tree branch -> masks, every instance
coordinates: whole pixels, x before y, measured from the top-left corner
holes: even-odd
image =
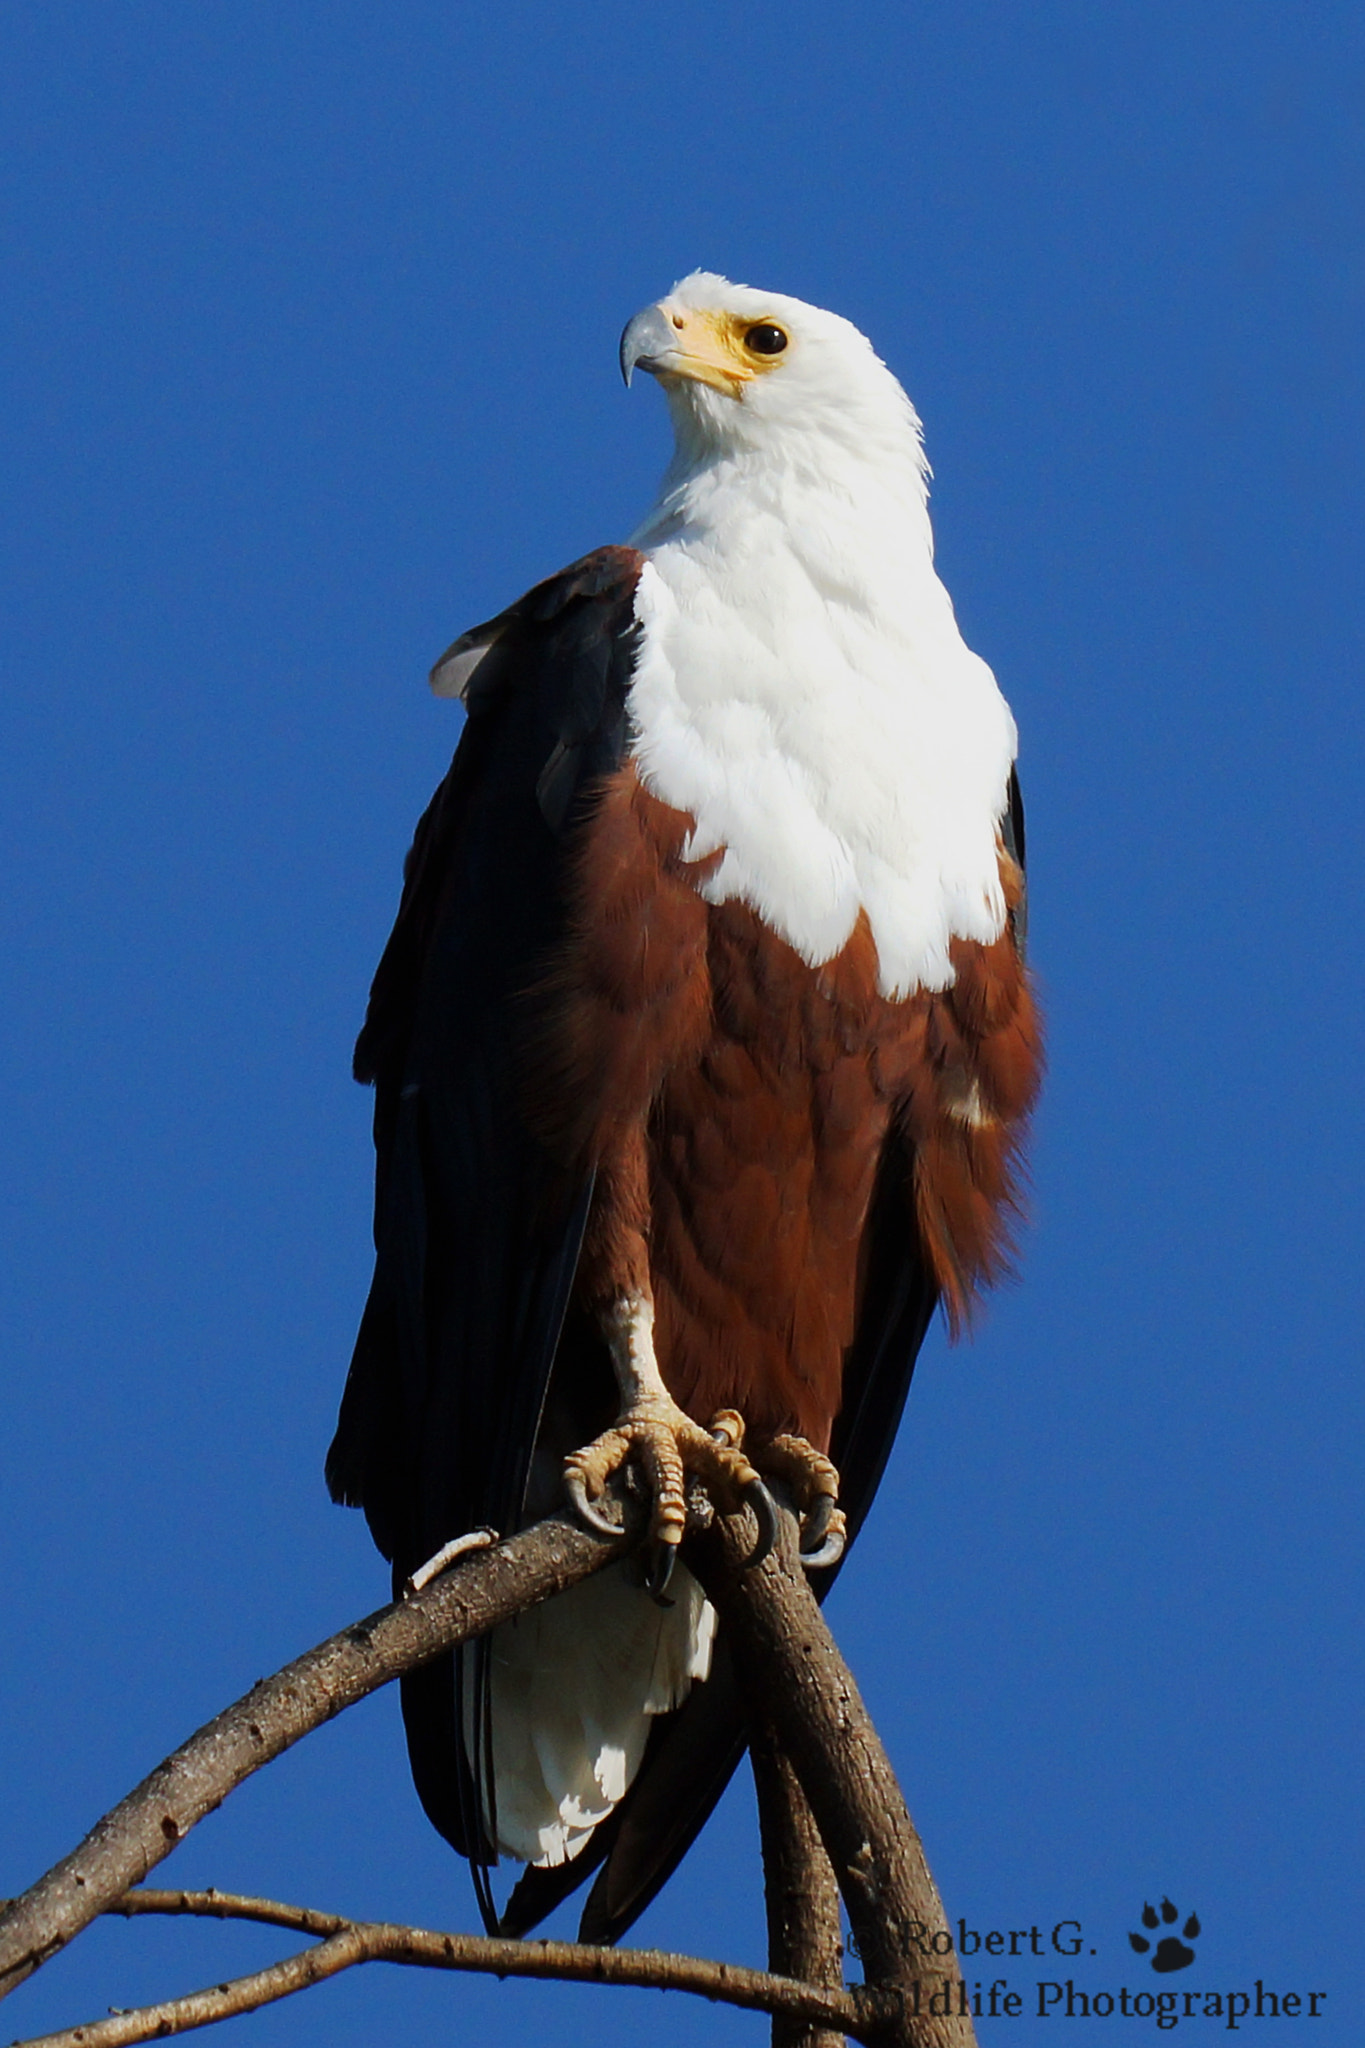
[[[754,1543],[751,1517],[718,1518],[690,1551],[730,1633],[745,1691],[794,1770],[805,1805],[785,1787],[786,1827],[806,1832],[778,1854],[810,1884],[820,1929],[803,1949],[789,1908],[777,1943],[784,1970],[769,1974],[696,1959],[546,1942],[519,1943],[364,1922],[216,1894],[126,1895],[237,1784],[324,1721],[387,1682],[587,1576],[628,1548],[638,1523],[616,1540],[557,1517],[458,1563],[412,1598],[381,1610],[310,1651],[207,1724],[98,1824],[79,1848],[0,1914],[0,1995],[7,1993],[102,1911],[177,1910],[269,1919],[321,1937],[317,1946],[241,1981],[45,2039],[93,2048],[179,2031],[264,2004],[360,1962],[380,1959],[414,1965],[682,1989],[774,2014],[798,2037],[837,2029],[888,2048],[973,2048],[965,2005],[940,1903],[888,1761],[806,1583],[788,1515],[777,1552],[759,1569],[745,1569]],[[869,1985],[841,1988],[836,1925],[802,1817],[807,1805],[853,1922]],[[799,1966],[826,1982],[798,1983],[785,1971]]]
[[[809,1806],[787,1756],[777,1742],[768,1719],[755,1715],[750,1724],[750,1752],[758,1804],[768,1934],[770,1971],[830,1990],[844,1985],[838,1886]],[[772,2048],[843,2048],[843,2036],[786,2015],[773,2015]]]
[[[124,2048],[252,2011],[364,1962],[384,1961],[418,1967],[683,1991],[742,2008],[782,2015],[794,2022],[845,2029],[859,2040],[873,2043],[895,2009],[862,1988],[828,1991],[764,1972],[658,1951],[618,1950],[557,1941],[516,1941],[381,1923],[368,1923],[272,1901],[216,1892],[133,1891],[107,1909],[130,1916],[145,1913],[186,1914],[253,1921],[322,1936],[316,1945],[257,1972],[174,1999],[19,2043],[13,2048]]]
[[[854,1681],[827,1628],[799,1561],[794,1517],[782,1513],[780,1542],[760,1567],[746,1570],[742,1525],[719,1515],[688,1553],[730,1636],[745,1695],[770,1719],[777,1741],[791,1761],[825,1846],[849,1915],[869,1985],[902,1993],[905,2019],[893,2037],[906,2048],[974,2048],[975,2039],[944,1911],[898,1783]]]
[[[413,1597],[386,1607],[338,1633],[258,1685],[197,1732],[95,1826],[78,1847],[0,1914],[0,1999],[157,1865],[235,1786],[325,1721],[403,1673],[579,1581],[621,1553],[630,1539],[613,1540],[558,1516],[461,1561]]]

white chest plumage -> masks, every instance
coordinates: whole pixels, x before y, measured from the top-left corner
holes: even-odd
[[[702,890],[709,900],[744,899],[813,966],[837,955],[865,911],[877,946],[882,991],[896,997],[951,985],[950,941],[997,939],[1006,916],[998,873],[997,834],[1016,746],[1015,723],[988,667],[965,646],[934,565],[924,504],[785,478],[760,496],[746,476],[712,471],[675,490],[635,540],[649,558],[636,595],[643,640],[630,699],[635,759],[650,791],[696,820],[692,857],[726,851]]]

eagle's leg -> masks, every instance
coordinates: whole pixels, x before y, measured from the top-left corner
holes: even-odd
[[[800,1554],[806,1568],[823,1568],[840,1561],[846,1542],[846,1518],[838,1505],[839,1475],[832,1461],[803,1437],[784,1432],[753,1448],[754,1462],[767,1477],[780,1480],[791,1493],[800,1521]]]
[[[693,1476],[720,1507],[734,1512],[745,1499],[754,1509],[760,1524],[760,1554],[765,1556],[777,1527],[774,1505],[761,1478],[742,1448],[745,1425],[736,1411],[724,1410],[714,1417],[708,1431],[679,1408],[665,1386],[653,1346],[653,1302],[639,1293],[619,1297],[601,1316],[622,1398],[622,1412],[613,1427],[566,1459],[565,1487],[579,1516],[591,1526],[615,1535],[619,1529],[595,1506],[613,1475],[634,1455],[642,1466],[652,1501],[651,1538],[662,1554],[651,1579],[653,1590],[661,1593],[685,1529],[687,1479]]]

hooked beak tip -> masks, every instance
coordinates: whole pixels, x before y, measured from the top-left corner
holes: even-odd
[[[624,382],[629,389],[636,366],[655,373],[659,369],[666,354],[673,348],[676,338],[672,324],[660,305],[656,304],[637,313],[627,325],[621,337],[619,359]]]

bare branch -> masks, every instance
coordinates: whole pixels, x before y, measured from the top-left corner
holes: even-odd
[[[13,1988],[100,1912],[182,1911],[261,1919],[320,1937],[316,1946],[235,1983],[46,2038],[96,2048],[185,2030],[275,2000],[347,1967],[370,1960],[683,1990],[773,2014],[807,2048],[836,2030],[892,2048],[972,2048],[971,2020],[944,2000],[963,1991],[935,1890],[889,1764],[805,1582],[788,1516],[779,1552],[760,1569],[744,1570],[754,1547],[750,1517],[722,1517],[696,1547],[697,1565],[726,1620],[748,1696],[772,1725],[775,1746],[789,1758],[853,1922],[870,1984],[845,1990],[839,1981],[837,1928],[801,1804],[787,1783],[783,1826],[806,1832],[785,1849],[789,1875],[800,1866],[820,1932],[805,1949],[795,1939],[790,1902],[778,1946],[784,1967],[773,1975],[692,1958],[546,1942],[520,1943],[358,1921],[214,1893],[132,1894],[128,1890],[239,1783],[312,1729],[383,1684],[581,1579],[622,1552],[632,1537],[610,1538],[557,1517],[462,1562],[407,1601],[385,1608],[310,1651],[206,1725],[103,1820],[75,1852],[0,1914],[0,1995]],[[796,1982],[796,1968],[824,1982]]]
[[[620,1553],[626,1538],[612,1540],[563,1518],[552,1518],[460,1563],[409,1599],[386,1607],[341,1631],[264,1681],[198,1731],[93,1828],[79,1847],[0,1913],[0,1998],[7,1994],[161,1861],[239,1783],[328,1719],[391,1680],[585,1577]]]
[[[778,1974],[828,1989],[839,1989],[844,1982],[838,1887],[814,1819],[791,1765],[766,1720],[756,1716],[750,1723],[750,1751],[758,1803],[769,1948],[769,1968]],[[843,2036],[784,2015],[774,2015],[771,2048],[842,2048]]]
[[[324,1938],[357,1924],[350,1916],[254,1896],[209,1889],[157,1888],[143,1886],[131,1890],[105,1910],[107,1915],[130,1919],[145,1916],[211,1918],[251,1922]]]
[[[363,1962],[384,1961],[418,1967],[683,1991],[742,2008],[783,2015],[792,2021],[845,2029],[862,2041],[874,2041],[890,2015],[887,2003],[860,1989],[831,1992],[763,1972],[659,1951],[618,1950],[556,1941],[524,1942],[381,1923],[365,1923],[273,1901],[216,1892],[134,1891],[108,1909],[126,1914],[171,1913],[249,1920],[324,1936],[315,1946],[257,1972],[168,2001],[20,2043],[14,2048],[123,2048],[250,2012]]]
[[[794,1517],[782,1513],[780,1542],[760,1567],[746,1571],[743,1525],[719,1516],[689,1554],[730,1635],[746,1695],[771,1721],[776,1739],[791,1760],[819,1830],[848,1911],[869,1985],[900,1989],[904,1998],[904,2025],[893,2037],[907,2048],[973,2048],[975,2037],[941,1902],[898,1783],[856,1687],[819,1610],[799,1561]]]

